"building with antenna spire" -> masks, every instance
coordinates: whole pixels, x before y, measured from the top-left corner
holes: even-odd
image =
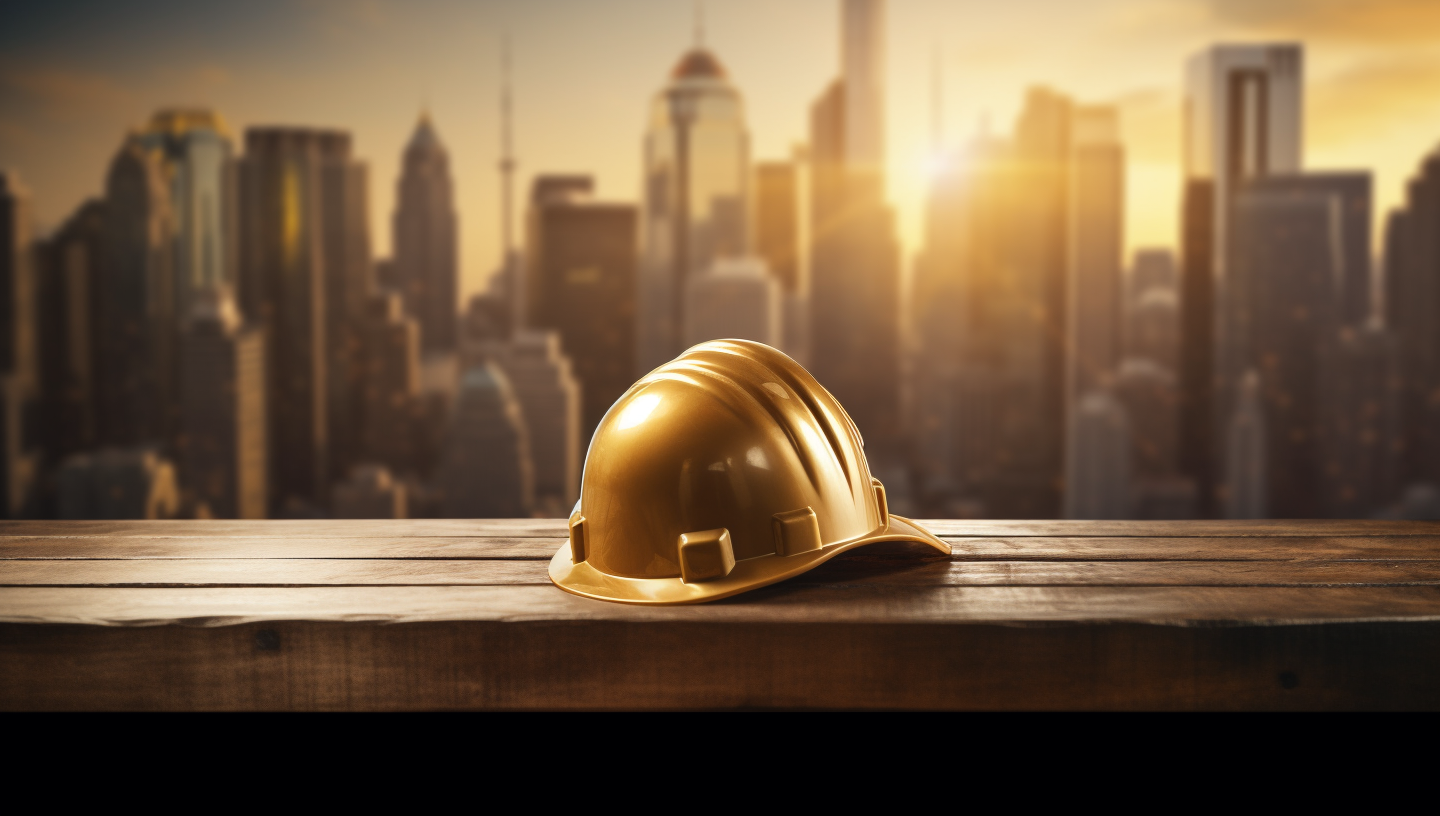
[[[704,45],[703,16],[697,10],[696,43],[673,68],[669,82],[653,98],[646,136],[642,263],[638,335],[639,348],[638,373],[650,370],[683,351],[684,296],[689,278],[710,268],[717,259],[742,257],[749,250],[747,204],[750,169],[750,143],[742,98],[719,59]]]

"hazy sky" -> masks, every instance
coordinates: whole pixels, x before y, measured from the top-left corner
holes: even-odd
[[[99,193],[108,161],[125,133],[163,105],[208,105],[218,109],[238,135],[250,124],[337,126],[354,132],[358,154],[370,166],[372,226],[377,254],[387,255],[399,155],[425,100],[451,153],[462,223],[462,265],[467,291],[480,287],[499,254],[496,105],[500,37],[508,30],[514,42],[517,126],[522,192],[534,172],[593,172],[606,199],[639,200],[642,126],[650,99],[693,37],[692,0],[360,0],[249,0],[245,3],[132,1],[10,4],[0,35],[0,165],[17,169],[33,190],[41,225],[54,226],[86,196]],[[935,54],[942,55],[945,142],[953,148],[973,136],[986,120],[995,134],[1008,133],[1027,85],[1044,84],[1084,101],[1120,103],[1128,157],[1127,245],[1175,245],[1178,207],[1180,82],[1184,58],[1215,41],[1303,40],[1307,65],[1307,168],[1375,170],[1380,208],[1394,206],[1417,163],[1440,139],[1440,0],[889,0],[890,194],[900,213],[907,253],[923,245],[921,219],[931,138],[931,91]],[[711,0],[706,5],[707,39],[746,98],[756,159],[780,158],[805,137],[809,105],[838,70],[838,0]]]

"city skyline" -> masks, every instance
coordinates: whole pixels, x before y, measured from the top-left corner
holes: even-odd
[[[461,234],[462,296],[477,292],[499,263],[498,108],[500,34],[508,30],[514,43],[519,190],[541,172],[592,172],[603,199],[639,201],[642,157],[636,146],[649,96],[694,37],[694,7],[688,3],[618,0],[609,4],[493,2],[476,6],[309,3],[198,10],[161,2],[122,10],[84,4],[33,11],[0,36],[0,163],[18,171],[35,193],[36,222],[56,229],[83,198],[100,192],[104,165],[128,129],[142,127],[155,109],[180,104],[206,104],[226,118],[236,139],[249,126],[275,124],[345,128],[355,133],[355,155],[371,169],[369,219],[379,257],[390,256],[388,224],[402,147],[421,108],[428,108],[452,153]],[[1292,39],[1307,44],[1306,168],[1369,169],[1376,173],[1376,220],[1400,202],[1416,157],[1430,151],[1440,115],[1427,109],[1428,89],[1439,87],[1440,8],[1412,0],[1355,5],[1332,2],[1144,2],[1108,0],[1078,9],[1038,0],[1009,4],[1005,9],[914,0],[889,4],[887,179],[907,263],[921,247],[932,134],[932,88],[939,49],[945,146],[956,149],[976,133],[983,115],[998,136],[1014,118],[1028,86],[1044,84],[1088,102],[1117,104],[1127,164],[1125,247],[1175,246],[1179,220],[1181,59],[1219,40]],[[808,0],[777,7],[742,0],[706,9],[705,36],[744,94],[756,160],[784,159],[806,135],[805,106],[838,68],[838,21],[829,0]],[[586,120],[585,139],[575,139],[573,121]]]

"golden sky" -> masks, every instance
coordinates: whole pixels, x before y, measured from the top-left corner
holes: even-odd
[[[126,128],[141,124],[157,106],[212,105],[239,131],[261,123],[349,128],[371,173],[372,227],[377,254],[387,254],[399,154],[422,105],[427,103],[452,156],[462,228],[462,267],[466,290],[478,289],[499,255],[496,107],[500,37],[508,30],[515,46],[517,137],[522,186],[537,172],[591,172],[605,198],[636,201],[640,192],[641,135],[648,101],[694,36],[691,0],[361,0],[262,0],[224,5],[152,0],[122,4],[95,2],[54,3],[18,11],[0,32],[0,165],[16,168],[32,188],[42,224],[57,225],[84,197],[100,192],[105,169]],[[1118,103],[1128,155],[1127,246],[1174,246],[1179,204],[1179,118],[1182,66],[1188,56],[1212,43],[1294,39],[1306,44],[1306,167],[1374,170],[1380,212],[1398,203],[1406,180],[1440,136],[1440,0],[890,0],[890,189],[908,254],[919,249],[932,119],[931,91],[937,52],[943,69],[943,119],[946,146],[959,147],[985,125],[995,134],[1008,133],[1027,86],[1044,84],[1086,103]],[[838,70],[838,0],[710,0],[705,35],[745,96],[756,158],[780,158],[805,137],[808,106]]]

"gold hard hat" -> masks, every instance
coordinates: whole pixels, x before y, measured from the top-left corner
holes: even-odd
[[[909,520],[888,514],[884,487],[870,475],[860,434],[843,408],[803,367],[773,348],[751,341],[725,340],[700,344],[641,379],[615,403],[597,427],[585,462],[580,500],[569,520],[569,540],[550,561],[549,577],[562,589],[585,597],[636,604],[681,604],[716,600],[793,577],[853,548],[880,541],[908,540],[927,543],[948,556],[950,547]]]

